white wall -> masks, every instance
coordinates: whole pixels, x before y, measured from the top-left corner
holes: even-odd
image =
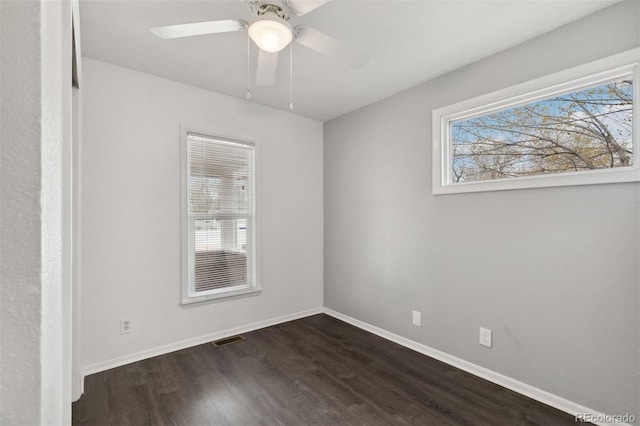
[[[0,296],[0,424],[35,424],[39,423],[41,403],[39,396],[41,386],[40,371],[41,293],[40,266],[41,210],[39,201],[41,184],[40,149],[41,138],[40,117],[40,41],[38,36],[40,29],[40,4],[36,2],[0,2],[0,92],[1,144],[0,187],[1,200],[0,221],[2,236],[0,240],[0,271],[1,275]]]
[[[0,2],[0,9],[1,139],[0,189],[2,204],[0,211],[1,240],[0,285],[0,424],[67,424],[71,422],[71,375],[70,282],[63,277],[63,262],[70,262],[69,253],[63,252],[63,156],[70,143],[71,68],[71,7],[69,2],[33,2]]]
[[[322,180],[323,132],[322,123],[146,74],[83,58],[81,192],[81,318],[82,364],[92,370],[110,360],[211,333],[322,306],[323,241]],[[257,140],[261,150],[260,166],[262,245],[262,294],[183,308],[180,304],[181,266],[180,241],[180,122],[209,128],[217,135],[241,139]],[[123,317],[132,320],[133,334],[119,335],[119,322]]]
[[[431,113],[434,109],[623,51],[640,45],[640,2],[626,1],[503,52],[326,123],[324,176],[325,202],[325,305],[329,308],[602,412],[640,415],[639,350],[639,248],[640,184],[634,183],[433,196],[431,192]],[[494,345],[491,350],[478,345],[478,327],[493,329]],[[411,310],[422,311],[422,328],[411,326]]]

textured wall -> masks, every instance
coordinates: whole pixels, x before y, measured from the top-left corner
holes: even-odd
[[[40,343],[41,321],[40,305],[41,289],[40,222],[41,218],[40,197],[41,148],[40,117],[40,2],[0,2],[0,136],[1,145],[0,166],[0,227],[2,231],[0,244],[0,424],[38,424],[40,420]]]
[[[82,364],[88,365],[247,324],[322,306],[322,240],[323,236],[322,185],[322,123],[186,85],[84,58],[83,63],[83,123],[81,171],[81,232],[82,236],[81,313]],[[181,270],[180,123],[210,129],[214,135],[256,141],[260,148],[259,217],[261,229],[262,278],[263,292],[258,295],[182,307],[180,303]],[[119,335],[120,318],[132,319],[133,334]]]
[[[640,184],[634,183],[433,196],[431,190],[431,110],[622,51],[640,45],[640,3],[626,1],[554,31],[325,124],[325,306],[605,413],[639,413],[639,246]],[[478,345],[478,327],[493,329],[494,345],[491,350]],[[422,328],[411,326],[411,310],[422,311]]]

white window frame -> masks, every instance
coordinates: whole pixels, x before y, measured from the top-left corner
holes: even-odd
[[[611,183],[640,181],[640,117],[639,113],[640,95],[640,47],[534,80],[434,110],[432,116],[432,186],[433,194],[445,194],[578,185]],[[615,168],[500,179],[475,182],[453,182],[451,166],[452,162],[451,122],[480,116],[504,109],[528,103],[596,85],[630,74],[633,79],[633,159],[633,166]]]
[[[246,138],[239,138],[219,135],[219,133],[202,126],[186,125],[180,125],[181,143],[181,223],[181,304],[186,305],[254,294],[262,292],[261,271],[261,228],[259,211],[260,205],[260,146],[257,141]],[[189,262],[189,185],[188,142],[187,138],[189,134],[194,134],[217,140],[253,146],[254,150],[254,175],[252,191],[254,195],[253,206],[254,219],[253,246],[253,256],[247,255],[247,262],[251,262],[251,265],[247,265],[249,272],[252,276],[247,286],[239,286],[225,287],[213,290],[205,295],[191,295],[189,289],[190,269]],[[247,239],[251,238],[247,234]]]

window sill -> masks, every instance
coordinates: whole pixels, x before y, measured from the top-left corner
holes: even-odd
[[[233,298],[237,298],[246,296],[255,295],[262,292],[262,288],[245,288],[235,289],[232,288],[205,295],[190,297],[183,297],[181,302],[184,307],[207,302],[213,302]]]
[[[631,167],[612,169],[601,169],[596,171],[574,172],[551,175],[545,175],[485,181],[433,185],[433,195],[480,192],[555,187],[587,185],[633,182],[640,182],[640,167]]]

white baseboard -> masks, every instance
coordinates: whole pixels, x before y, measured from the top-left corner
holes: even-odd
[[[504,387],[574,416],[579,413],[589,413],[594,418],[606,418],[605,414],[530,385],[451,355],[428,346],[406,338],[325,307],[323,312],[328,315],[386,339],[465,371],[479,377]],[[624,424],[626,423],[599,423],[594,424],[603,425]]]
[[[157,347],[139,352],[118,357],[82,367],[82,383],[87,375],[93,374],[135,362],[187,348],[239,334],[244,333],[298,319],[322,313],[324,308],[319,307],[249,324],[204,335]]]

